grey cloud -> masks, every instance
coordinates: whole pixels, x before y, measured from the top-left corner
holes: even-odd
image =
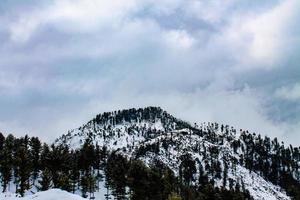
[[[167,0],[160,3],[156,1],[139,2],[132,0],[130,5],[124,5],[118,1],[118,5],[104,5],[108,8],[120,9],[114,17],[108,16],[104,13],[93,13],[86,18],[75,10],[70,14],[62,12],[55,4],[44,1],[40,4],[36,2],[31,3],[30,11],[24,10],[15,14],[12,8],[22,9],[22,6],[4,3],[0,7],[10,9],[0,19],[6,26],[0,32],[0,40],[5,42],[0,45],[0,52],[3,57],[0,61],[0,131],[14,132],[20,135],[26,133],[35,134],[47,140],[52,140],[69,129],[77,127],[100,112],[131,107],[154,105],[161,106],[175,115],[192,122],[217,121],[264,134],[275,136],[297,145],[293,137],[299,138],[296,133],[299,126],[299,103],[282,100],[275,95],[275,91],[284,86],[289,87],[299,82],[299,59],[295,52],[300,46],[297,40],[299,31],[292,27],[298,16],[285,17],[290,24],[278,39],[284,50],[276,49],[276,53],[287,53],[275,59],[271,66],[264,66],[270,63],[263,57],[256,57],[251,54],[258,46],[251,46],[255,41],[255,37],[261,38],[272,36],[272,30],[261,30],[251,24],[260,24],[253,19],[263,19],[264,14],[269,13],[277,17],[276,10],[286,1],[253,1],[249,3],[233,1],[223,5],[222,0],[212,6],[203,1],[201,7],[211,11],[202,10],[198,15],[183,1],[179,0],[170,7]],[[17,38],[12,38],[11,25],[16,26],[17,30],[24,30],[28,34],[25,38],[17,31]],[[28,28],[25,22],[19,23],[22,17],[35,25]],[[90,6],[79,2],[83,9],[90,9]],[[71,6],[71,1],[67,1],[61,6]],[[284,33],[294,40],[285,40]],[[274,57],[272,51],[267,59]],[[97,7],[100,1],[93,1]],[[266,53],[271,48],[266,46]]]

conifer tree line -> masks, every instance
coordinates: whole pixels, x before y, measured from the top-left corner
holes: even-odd
[[[173,171],[159,161],[148,167],[141,161],[137,160],[130,160],[116,152],[111,152],[107,151],[106,147],[101,147],[93,144],[90,140],[86,140],[80,149],[72,150],[66,145],[48,145],[42,142],[36,137],[26,137],[17,138],[10,134],[6,138],[0,132],[0,172],[2,191],[14,190],[22,196],[30,189],[35,188],[39,191],[43,191],[53,188],[59,188],[73,193],[80,192],[83,197],[92,197],[94,192],[99,191],[99,182],[105,180],[104,189],[110,191],[111,195],[106,195],[106,199],[112,199],[123,200],[127,199],[138,200],[190,200],[213,199],[250,199],[248,192],[241,192],[234,188],[230,190],[214,188],[213,184],[205,181],[198,187],[190,185],[190,177],[194,171],[189,166],[192,161],[183,159],[181,173],[183,174],[181,178],[176,177]],[[16,188],[8,188],[12,185]]]

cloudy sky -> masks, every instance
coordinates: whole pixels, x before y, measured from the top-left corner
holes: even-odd
[[[141,107],[151,105],[160,106],[176,116],[191,122],[201,122],[214,121],[279,138],[287,143],[300,145],[300,19],[300,0],[227,0],[159,0],[0,0],[0,132],[13,133],[19,136],[26,134],[38,136],[47,141],[51,141],[68,130],[79,126],[90,120],[97,113],[124,108]]]

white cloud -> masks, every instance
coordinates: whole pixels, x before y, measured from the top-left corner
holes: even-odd
[[[186,12],[197,17],[198,19],[206,21],[213,24],[217,24],[222,22],[223,21],[227,21],[231,13],[229,10],[231,6],[233,6],[236,1],[237,0],[226,0],[228,1],[219,0],[209,1],[205,0],[201,1],[196,0],[193,0],[186,2],[185,6]]]
[[[295,19],[299,17],[297,8],[300,6],[299,1],[295,0],[291,0],[289,1],[282,1],[272,9],[257,15],[254,13],[236,16],[236,19],[228,30],[227,34],[231,41],[238,42],[238,44],[242,44],[242,46],[248,53],[241,57],[241,66],[256,67],[260,67],[268,69],[276,67],[281,61],[285,59],[285,53],[293,47],[295,40],[299,40],[299,34],[295,33],[291,34],[295,28]]]
[[[49,6],[40,8],[27,13],[21,13],[20,18],[10,25],[11,39],[17,42],[26,42],[35,31],[41,26],[49,24],[56,25],[60,29],[67,31],[77,31],[82,32],[89,31],[94,31],[106,25],[113,26],[118,26],[131,12],[135,10],[138,5],[137,0],[116,0],[112,1],[98,0],[85,1],[79,0],[71,1],[73,0],[58,0]]]
[[[296,83],[295,85],[291,86],[284,86],[276,90],[275,93],[276,96],[282,99],[293,101],[299,101],[300,99],[300,83]]]
[[[290,26],[290,22],[294,19],[294,15],[298,12],[298,7],[300,6],[299,1],[292,0],[290,1],[284,1],[279,5],[273,9],[269,12],[262,14],[261,16],[255,17],[247,22],[244,27],[245,31],[249,31],[252,35],[253,39],[250,49],[251,56],[256,60],[260,60],[264,63],[270,64],[274,65],[278,59],[282,58],[286,48],[290,47],[286,46],[291,44],[286,44],[289,40],[286,33],[291,29],[295,28]]]
[[[4,39],[6,45],[0,45],[0,52],[2,56],[0,63],[0,86],[3,102],[0,106],[14,110],[16,114],[1,113],[0,118],[7,118],[0,126],[6,130],[14,130],[23,133],[28,131],[38,135],[53,137],[58,136],[66,130],[81,125],[99,112],[140,106],[159,105],[180,118],[191,121],[216,121],[285,139],[282,135],[296,129],[293,125],[273,122],[267,115],[268,111],[264,106],[266,99],[258,95],[263,85],[245,87],[248,78],[255,82],[260,69],[269,69],[268,77],[272,76],[273,68],[280,67],[281,60],[290,58],[290,54],[284,54],[288,48],[294,48],[292,44],[298,36],[297,32],[293,32],[293,24],[296,16],[297,0],[283,1],[259,12],[247,8],[236,10],[231,8],[238,7],[236,0],[222,1],[147,0],[116,0],[111,2],[102,0],[57,0],[47,5],[38,5],[29,11],[23,11],[10,19],[9,33],[12,41]],[[282,98],[299,99],[296,87],[282,87],[277,94]],[[11,95],[7,90],[20,91],[19,96]],[[31,110],[24,114],[18,110]],[[12,98],[17,102],[9,102]],[[286,71],[290,71],[288,65]],[[38,69],[44,69],[37,73]],[[13,122],[9,123],[10,118]]]
[[[67,111],[58,109],[53,109],[48,107],[32,110],[26,114],[27,118],[26,121],[20,120],[0,121],[0,131],[7,133],[14,133],[20,136],[25,134],[36,135],[47,141],[52,141],[68,130],[82,125],[99,113],[103,112],[136,107],[134,108],[149,106],[160,106],[174,116],[192,123],[215,122],[227,124],[235,128],[247,130],[272,137],[278,137],[279,139],[291,144],[298,145],[297,141],[298,137],[297,132],[299,124],[291,125],[284,123],[278,123],[274,122],[265,115],[262,105],[262,99],[256,95],[254,91],[248,88],[238,91],[225,91],[221,88],[212,90],[208,89],[198,89],[193,92],[154,92],[150,94],[146,92],[142,93],[136,88],[119,87],[113,91],[107,96],[102,96],[101,93],[95,96],[83,105],[77,106],[73,109]],[[31,115],[36,115],[33,119]]]
[[[32,17],[26,17],[19,19],[20,20],[16,23],[12,23],[10,26],[10,33],[11,31],[10,39],[13,41],[23,43],[27,41],[31,36],[31,35],[35,30],[38,25],[39,25],[39,21],[31,18]]]
[[[187,31],[181,30],[173,30],[165,32],[165,39],[170,46],[176,49],[176,48],[180,48],[187,49],[191,48],[194,43],[195,43],[195,39],[186,32]]]
[[[184,1],[182,0],[159,0],[161,1],[153,0],[142,0],[144,1],[139,1],[142,5],[143,3],[143,8],[147,9],[154,14],[159,16],[170,15],[175,13],[177,9],[181,7],[184,3]]]

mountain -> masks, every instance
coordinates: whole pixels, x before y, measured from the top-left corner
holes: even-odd
[[[157,106],[135,109],[128,109],[102,113],[80,127],[72,130],[58,138],[53,144],[42,143],[38,138],[26,136],[17,138],[10,134],[6,136],[0,133],[0,199],[6,200],[15,199],[15,195],[22,196],[24,200],[31,199],[81,199],[80,194],[83,198],[113,200],[207,200],[211,199],[228,200],[234,199],[239,200],[253,199],[258,200],[281,200],[300,199],[300,148],[291,145],[285,146],[283,142],[243,130],[238,130],[230,126],[211,122],[198,124],[186,122],[175,117]],[[69,194],[61,190],[67,191],[74,194]]]
[[[104,113],[98,115],[86,124],[69,132],[56,140],[56,145],[67,145],[73,149],[79,149],[84,143],[84,141],[89,140],[95,145],[105,146],[111,152],[116,152],[130,159],[140,160],[149,167],[161,163],[170,168],[183,184],[195,187],[201,186],[201,180],[206,179],[215,187],[220,188],[225,188],[229,190],[236,189],[249,192],[253,199],[278,199],[287,200],[293,198],[299,198],[299,169],[300,159],[299,148],[290,146],[285,147],[283,143],[279,143],[276,138],[272,140],[269,138],[243,130],[237,130],[227,125],[221,125],[214,123],[191,124],[187,122],[177,119],[165,111],[158,107],[146,107],[148,108],[132,109]],[[195,170],[189,175],[184,175],[184,170],[189,167]]]

